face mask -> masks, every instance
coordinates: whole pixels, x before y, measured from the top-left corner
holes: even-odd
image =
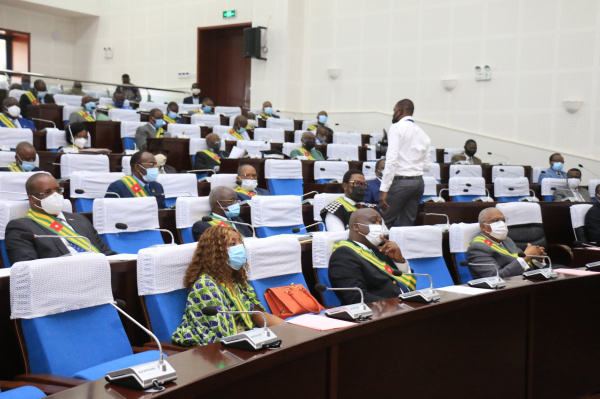
[[[240,204],[236,203],[229,206],[225,209],[223,209],[225,213],[225,215],[229,218],[231,218],[239,216],[240,212]]]
[[[11,106],[7,109],[7,110],[9,114],[12,118],[16,118],[20,115],[21,111],[19,106],[15,105]]]
[[[152,168],[145,168],[142,166],[147,172],[147,174],[142,176],[143,180],[147,182],[148,183],[156,181],[158,177],[159,173],[158,167]]]
[[[38,91],[37,93],[37,97],[41,99],[42,99],[46,96],[47,92],[45,91]]]
[[[48,197],[41,200],[41,209],[48,214],[56,216],[63,210],[64,200],[63,196],[57,193],[54,193]],[[37,200],[39,198],[33,197]]]
[[[230,266],[235,270],[241,269],[245,264],[247,259],[247,255],[246,250],[243,244],[239,244],[228,248],[229,262]]]
[[[501,221],[500,221],[492,223],[488,223],[491,228],[490,236],[498,240],[499,241],[504,241],[506,238],[508,234],[508,227],[507,227],[505,222]]]
[[[563,167],[564,166],[562,162],[554,162],[552,166],[552,169],[557,172],[558,172],[562,171]]]
[[[264,111],[266,115],[272,115],[273,111],[273,108],[271,107],[265,107]]]
[[[204,106],[203,108],[203,112],[206,113],[210,113],[212,111],[212,107],[210,106]]]
[[[358,230],[358,233],[366,237],[369,242],[375,246],[379,246],[382,243],[381,236],[387,234],[387,228],[382,225],[376,224],[365,225],[365,224],[358,223],[359,225],[368,226],[369,228],[369,233],[365,235]]]
[[[74,140],[73,144],[79,148],[84,148],[85,144],[87,143],[87,139],[83,138],[78,138]]]
[[[167,157],[163,154],[158,154],[154,156],[157,163],[157,166],[160,167],[164,166],[166,163]]]
[[[97,105],[93,102],[89,102],[85,104],[86,111],[87,110],[93,112],[95,110],[96,106]]]
[[[318,118],[319,123],[324,124],[327,122],[328,118],[328,117],[324,115],[320,115]]]
[[[28,91],[30,90],[31,86],[31,84],[27,82],[23,82],[21,83],[23,90]]]
[[[349,198],[356,202],[361,202],[364,198],[366,192],[366,188],[364,187],[352,187],[352,191],[349,195]]]
[[[249,119],[247,123],[248,123],[248,125],[254,128],[255,126],[256,128],[256,120]]]
[[[157,129],[161,128],[164,124],[164,120],[162,119],[159,119],[155,120],[155,125]]]
[[[309,151],[315,147],[315,141],[311,140],[309,140],[304,142],[303,143],[303,147]]]
[[[168,117],[172,119],[176,119],[178,116],[178,114],[177,113],[173,111],[169,111],[168,116]]]
[[[580,183],[581,183],[581,179],[573,178],[569,178],[568,177],[567,182],[569,189],[573,190],[579,187]]]
[[[200,94],[201,90],[197,88],[192,89],[191,91],[194,96],[198,96]]]
[[[465,150],[464,153],[465,151],[465,155],[469,156],[467,157],[472,157],[474,156],[476,152],[475,151]]]
[[[17,154],[17,156],[21,162],[21,168],[26,172],[32,171],[35,167],[36,167],[35,162],[23,161]]]
[[[215,141],[210,144],[210,148],[215,152],[218,152],[220,150],[221,146],[221,141]]]
[[[258,183],[257,180],[249,179],[242,179],[241,187],[246,190],[250,191],[254,191],[257,186]]]
[[[319,136],[316,137],[316,142],[319,144],[325,144],[326,142],[326,138],[321,137]]]
[[[113,102],[115,103],[114,104],[115,108],[122,108],[124,105],[124,100],[117,100]]]
[[[242,127],[238,128],[240,129],[236,129],[236,132],[240,134],[240,135],[246,132],[246,128]]]

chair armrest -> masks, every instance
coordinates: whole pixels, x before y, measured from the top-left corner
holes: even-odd
[[[565,245],[561,244],[551,244],[546,248],[546,252],[552,261],[554,268],[554,264],[561,265],[567,267],[571,267],[573,261],[573,257],[571,248]]]
[[[161,347],[166,351],[181,352],[185,351],[196,348],[194,347],[185,347],[181,346],[171,343],[161,342]],[[144,344],[144,348],[145,347],[151,348],[157,350],[158,346],[155,342],[151,342]]]
[[[69,387],[63,386],[43,384],[29,382],[15,381],[0,381],[0,389],[2,392],[25,386],[32,386],[37,388],[44,392],[47,395],[49,395],[60,392],[64,390],[69,389]]]
[[[46,374],[29,373],[25,374],[17,375],[15,378],[16,381],[22,381],[43,384],[55,385],[59,386],[68,387],[72,387],[83,384],[87,383],[88,381],[82,379],[78,379],[74,378],[51,374]]]

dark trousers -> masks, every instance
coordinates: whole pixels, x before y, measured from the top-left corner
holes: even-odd
[[[384,220],[388,228],[396,226],[413,226],[417,213],[418,205],[424,193],[424,183],[422,177],[414,179],[394,179],[393,183],[388,191],[387,200],[389,208],[383,215]]]

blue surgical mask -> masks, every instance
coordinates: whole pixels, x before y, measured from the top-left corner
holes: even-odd
[[[155,125],[157,129],[162,127],[164,124],[164,120],[162,119],[156,119],[155,121]]]
[[[240,212],[240,204],[236,203],[229,206],[225,209],[224,210],[225,213],[228,218],[231,218],[239,216]]]
[[[144,168],[147,172],[147,174],[142,176],[143,180],[147,182],[148,183],[156,181],[159,175],[159,170],[156,166],[156,168]]]
[[[324,115],[320,115],[318,118],[319,123],[324,124],[327,122],[328,118],[328,117]]]
[[[238,132],[236,133],[242,134],[246,132],[246,128],[242,127],[241,127],[235,131]]]
[[[264,114],[271,115],[273,112],[273,108],[271,107],[265,107],[264,112],[266,113]]]
[[[46,96],[47,92],[45,91],[38,91],[37,93],[37,97],[40,98],[44,98]]]
[[[233,269],[238,270],[242,268],[245,264],[247,259],[247,253],[245,248],[243,244],[239,244],[228,248],[229,262],[230,265]]]
[[[554,162],[552,166],[552,169],[557,172],[559,172],[563,170],[563,166],[564,166],[562,162]]]
[[[114,102],[114,106],[117,108],[122,108],[124,105],[124,100],[117,100],[115,101]]]
[[[25,172],[29,172],[33,170],[36,167],[35,162],[23,161],[17,154],[17,156],[21,162],[21,167]]]
[[[210,113],[212,111],[212,107],[210,106],[204,106],[203,108],[203,112],[206,113]]]
[[[87,110],[91,112],[95,110],[96,106],[97,105],[93,102],[89,102],[85,104],[86,111]]]
[[[177,113],[173,111],[169,111],[168,113],[168,117],[172,119],[176,119],[178,116],[178,114]]]

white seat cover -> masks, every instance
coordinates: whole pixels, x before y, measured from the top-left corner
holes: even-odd
[[[329,259],[333,251],[333,247],[335,243],[341,240],[348,240],[348,231],[332,232],[317,232],[313,234],[312,247],[312,254],[313,268],[328,268]]]
[[[432,165],[430,171],[424,172],[423,176],[431,176],[435,178],[437,181],[441,180],[440,165],[441,164],[436,163],[432,163]]]
[[[572,226],[574,229],[585,225],[585,217],[589,209],[594,205],[588,204],[577,204],[570,206],[570,213]]]
[[[164,193],[166,198],[171,198],[187,196],[194,197],[198,196],[197,178],[196,178],[195,174],[180,173],[182,174],[159,174],[157,181],[159,183],[164,187]]]
[[[291,152],[294,150],[302,147],[302,144],[300,143],[293,143],[285,142],[284,144],[283,142],[283,147],[282,151],[285,155],[290,156],[291,156]]]
[[[302,273],[301,256],[301,246],[297,238],[291,235],[278,235],[265,238],[258,238],[249,240],[245,239],[244,244],[246,248],[248,264],[247,269],[248,278],[250,281],[277,276]]]
[[[205,216],[209,216],[212,212],[208,196],[202,197],[178,197],[176,201],[176,227],[179,229],[188,228],[192,227],[194,223],[201,220]]]
[[[439,257],[443,256],[442,249],[442,232],[440,228],[436,226],[411,226],[409,227],[393,227],[390,231],[389,240],[397,243],[404,257],[408,259]],[[422,244],[427,242],[427,246]]]
[[[529,196],[529,180],[525,177],[515,178],[501,177],[497,177],[494,183],[494,196],[501,197]]]
[[[28,178],[37,173],[48,173],[46,172],[0,172],[0,200],[28,200],[25,185]]]
[[[111,120],[116,121],[129,121],[140,122],[141,120],[140,114],[139,114],[134,110],[122,109],[112,108],[108,110],[108,115]]]
[[[283,129],[263,128],[255,128],[254,133],[254,140],[261,141],[266,141],[278,143],[282,143],[285,142],[285,132]]]
[[[222,174],[213,174],[211,177],[211,189],[215,187],[221,186],[225,186],[229,187],[233,189],[237,186],[236,182],[237,174]]]
[[[451,224],[449,230],[449,244],[451,253],[463,253],[467,251],[469,246],[471,242],[481,231],[479,223],[458,223],[456,224]]]
[[[466,195],[474,195],[481,196],[486,195],[485,186],[485,179],[482,177],[450,177],[449,182],[449,196]]]
[[[554,189],[560,189],[567,188],[567,179],[562,179],[546,178],[542,180],[541,189],[541,195],[543,196],[554,195]]]
[[[10,164],[15,162],[16,158],[15,157],[16,153],[12,151],[0,151],[0,167],[6,167]],[[36,158],[35,163],[36,167],[39,167],[39,156],[36,152]]]
[[[220,124],[220,116],[218,115],[193,114],[191,117],[191,124],[196,125],[212,127]]]
[[[302,179],[302,165],[301,161],[297,160],[285,160],[267,159],[265,162],[265,179]]]
[[[109,173],[109,159],[107,155],[99,154],[72,154],[68,153],[62,155],[60,159],[61,178],[67,178],[71,176],[72,172],[77,171],[92,171]]]
[[[294,123],[293,119],[273,118],[269,118],[266,122],[266,127],[268,128],[281,129],[291,131],[295,130],[294,129]]]
[[[497,165],[492,167],[492,182],[495,182],[496,177],[509,178],[515,178],[524,177],[525,173],[524,172],[524,166],[508,166],[510,165],[504,166]]]
[[[139,197],[137,198],[99,198],[94,200],[93,207],[93,224],[99,234],[133,232],[159,228],[158,215],[158,206],[155,197]],[[127,231],[115,228],[115,223],[125,223],[128,227]]]
[[[139,296],[153,295],[166,293],[186,288],[183,283],[184,277],[187,269],[192,260],[197,244],[198,243],[189,243],[180,245],[143,248],[138,252],[137,263],[137,284]]]
[[[253,227],[268,227],[291,226],[299,225],[303,224],[302,213],[301,197],[293,195],[283,195],[279,196],[255,196],[251,198],[251,218]]]
[[[496,206],[508,220],[506,223],[508,227],[512,226],[534,223],[542,223],[541,207],[538,203],[528,202],[509,202],[505,203],[498,203]]]
[[[33,133],[31,129],[8,128],[0,127],[0,147],[4,147],[15,148],[21,142],[27,142],[33,145]]]
[[[360,147],[356,145],[346,144],[327,144],[327,157],[330,159],[336,159],[358,161],[359,159],[359,153],[358,148]]]
[[[165,114],[167,113],[167,104],[161,103],[151,102],[145,101],[141,101],[139,104],[139,108],[137,108],[141,111],[149,111],[155,108],[159,109],[160,110]]]
[[[70,198],[103,198],[107,191],[109,185],[113,182],[125,176],[125,173],[115,172],[106,172],[84,171],[74,171],[71,176],[70,181]],[[76,193],[76,189],[81,189],[85,192],[81,194]]]
[[[450,165],[449,172],[449,177],[482,177],[482,169],[480,165],[462,165],[456,164],[454,165]]]
[[[349,166],[347,162],[343,161],[315,161],[314,166],[314,176],[315,180],[324,179],[337,179],[341,182],[345,173],[349,170]]]
[[[444,163],[450,163],[451,161],[452,156],[458,154],[462,153],[465,150],[462,148],[445,148],[444,151]],[[435,158],[434,158],[432,159],[437,159]]]
[[[242,110],[241,107],[227,106],[216,106],[214,111],[215,115],[221,115],[221,114],[229,117],[233,119],[234,118],[242,114]]]
[[[336,132],[333,136],[333,144],[348,144],[358,146],[362,146],[362,135],[359,133],[340,132]]]
[[[130,137],[130,138],[134,138],[136,133],[137,128],[139,127],[147,124],[147,122],[143,122],[139,121],[140,122],[130,121],[121,121],[120,126],[120,132],[121,138]]]
[[[178,138],[200,138],[201,134],[200,128],[198,125],[184,124],[169,124],[166,130],[170,133],[171,137]]]

